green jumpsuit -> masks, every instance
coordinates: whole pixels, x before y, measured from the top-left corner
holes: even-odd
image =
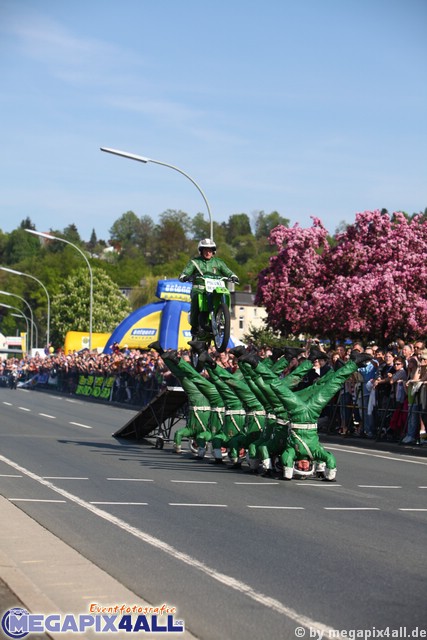
[[[254,442],[256,449],[256,457],[260,462],[265,473],[271,472],[272,466],[271,458],[283,451],[288,435],[287,427],[289,420],[286,410],[270,387],[270,383],[277,380],[279,374],[286,366],[286,360],[280,358],[272,368],[268,358],[260,362],[256,371],[246,362],[240,363],[240,367],[246,379],[251,378],[262,392],[265,398],[264,405],[267,412],[266,426],[260,438]],[[296,385],[312,367],[312,362],[304,360],[289,374],[282,379],[283,384],[290,388]]]
[[[336,460],[332,453],[328,452],[320,444],[317,431],[317,421],[324,407],[339,390],[350,375],[357,371],[357,364],[351,360],[342,367],[336,371],[332,371],[325,376],[326,380],[303,390],[307,393],[294,393],[284,385],[282,380],[273,381],[270,386],[284,406],[288,413],[290,421],[289,426],[289,434],[287,444],[281,456],[284,468],[284,479],[290,480],[293,475],[293,466],[294,460],[308,459],[326,462],[325,479],[332,481],[336,478]]]
[[[229,456],[233,462],[237,462],[239,453],[237,449],[228,447],[228,442],[235,436],[244,433],[244,429],[246,417],[246,412],[242,402],[231,388],[227,384],[221,374],[224,369],[218,365],[212,368],[207,366],[208,375],[220,394],[225,404],[224,426],[222,431],[217,433],[212,440],[212,447],[215,460],[222,461],[222,456],[221,447],[228,448],[229,452]]]
[[[184,277],[193,279],[193,286],[191,292],[190,322],[192,335],[198,334],[199,326],[199,314],[198,295],[205,289],[203,277],[213,278],[217,278],[222,276],[227,278],[238,277],[229,268],[223,260],[214,256],[207,260],[201,256],[197,256],[188,262],[179,277],[180,281]]]
[[[183,437],[196,438],[199,449],[198,455],[203,458],[206,448],[206,442],[212,438],[212,429],[216,429],[221,427],[220,411],[213,411],[206,393],[211,393],[211,389],[207,390],[210,382],[206,381],[207,384],[201,392],[199,380],[199,387],[191,377],[193,372],[197,373],[190,364],[181,358],[178,364],[173,360],[168,357],[167,351],[162,354],[164,362],[175,376],[180,380],[184,390],[187,394],[189,399],[189,414],[186,426],[180,429],[175,432],[174,440],[175,450],[177,453],[181,452],[181,445]],[[219,396],[216,393],[215,397],[217,401]],[[219,409],[222,407],[213,407]]]

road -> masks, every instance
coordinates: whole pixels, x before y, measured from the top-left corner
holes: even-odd
[[[336,485],[316,480],[283,482],[278,479],[267,479],[192,459],[189,453],[178,457],[167,444],[163,450],[133,441],[118,441],[111,435],[133,416],[129,410],[38,392],[0,388],[0,495],[146,602],[155,606],[165,602],[176,608],[188,631],[201,640],[262,638],[333,637],[336,630],[346,632],[388,629],[402,635],[427,626],[425,599],[427,567],[425,547],[427,516],[427,456],[406,455],[400,448],[394,452],[365,449],[335,443],[327,447],[337,456],[338,472]]]

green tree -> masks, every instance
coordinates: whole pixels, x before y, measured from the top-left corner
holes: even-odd
[[[21,226],[20,228],[12,231],[7,237],[4,248],[4,260],[7,265],[16,264],[28,256],[34,256],[40,254],[40,242],[38,238],[26,232],[24,227]]]
[[[126,249],[130,246],[134,245],[138,245],[138,241],[142,235],[141,222],[137,215],[132,211],[128,211],[121,215],[113,224],[109,231],[110,235],[110,244],[117,248]]]
[[[199,242],[201,238],[206,238],[210,237],[210,221],[207,215],[208,214],[204,215],[203,213],[198,213],[191,219],[191,237]]]
[[[81,238],[76,225],[73,223],[65,227],[63,232],[62,237],[73,244],[80,245],[82,242]]]
[[[255,237],[258,239],[264,238],[268,238],[270,233],[272,229],[280,225],[287,227],[289,226],[289,219],[282,217],[276,210],[266,215],[264,211],[259,211],[255,217]]]
[[[184,211],[167,210],[160,215],[160,221],[155,230],[154,250],[150,260],[151,265],[162,265],[176,258],[180,253],[188,253],[190,245],[188,237],[191,228],[190,217]]]
[[[66,279],[59,287],[59,291],[53,302],[51,312],[51,335],[53,343],[57,346],[62,345],[67,331],[89,331],[90,303],[90,282],[87,268],[81,267]],[[117,286],[104,271],[98,268],[93,268],[93,332],[112,332],[116,327],[130,312],[130,305]]]
[[[231,244],[234,244],[234,240],[240,236],[246,236],[252,234],[250,222],[248,215],[244,213],[230,215],[228,223],[221,223],[226,232],[227,241]]]
[[[21,222],[19,228],[22,229],[30,229],[35,230],[36,227],[35,226],[32,222],[29,216],[28,216],[23,220]]]

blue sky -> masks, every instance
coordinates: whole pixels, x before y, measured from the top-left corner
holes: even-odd
[[[87,241],[94,227],[98,237],[108,240],[111,224],[127,210],[155,219],[167,208],[208,215],[200,193],[191,182],[174,170],[153,164],[146,165],[100,152],[100,146],[116,148],[171,164],[188,173],[204,191],[216,222],[226,221],[232,213],[277,212],[304,227],[311,225],[310,216],[319,217],[331,234],[342,221],[353,222],[356,212],[385,207],[390,211],[403,210],[412,213],[427,208],[427,1],[421,0],[41,0],[0,0],[0,102],[1,124],[0,167],[0,229],[10,232],[28,215],[39,230],[60,229],[73,222]]]

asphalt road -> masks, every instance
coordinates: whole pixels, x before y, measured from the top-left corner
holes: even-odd
[[[328,446],[337,456],[338,472],[336,485],[316,480],[283,482],[278,479],[267,479],[192,459],[189,453],[178,457],[167,444],[161,451],[148,442],[118,441],[111,435],[131,418],[131,411],[41,392],[0,389],[0,495],[138,597],[154,606],[164,602],[176,608],[188,631],[203,640],[262,638],[333,637],[336,630],[351,632],[388,630],[402,636],[427,627],[425,600],[427,567],[425,547],[427,516],[427,456],[406,455],[405,450],[383,451],[349,446],[347,442]]]

